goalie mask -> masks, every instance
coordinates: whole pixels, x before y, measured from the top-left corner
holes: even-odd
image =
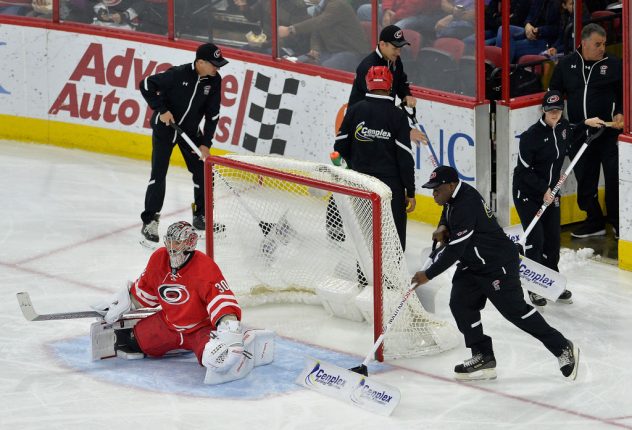
[[[194,230],[192,226],[188,222],[180,221],[169,226],[164,237],[164,243],[169,254],[170,264],[173,269],[178,269],[185,263],[191,254],[195,251],[198,238],[198,234]]]

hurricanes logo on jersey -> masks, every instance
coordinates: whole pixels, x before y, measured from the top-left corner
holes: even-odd
[[[159,286],[158,291],[159,295],[164,302],[174,305],[181,305],[187,302],[190,297],[189,293],[185,287],[181,285],[172,285],[167,284]]]
[[[376,139],[387,139],[387,140],[391,138],[391,133],[385,130],[377,130],[366,127],[364,120],[363,122],[358,123],[355,130],[355,140],[362,142],[371,142]]]

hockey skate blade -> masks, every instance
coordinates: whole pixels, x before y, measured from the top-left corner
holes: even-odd
[[[116,357],[127,360],[137,360],[145,358],[145,354],[141,352],[133,352],[122,350],[118,349],[120,350],[116,350]]]
[[[493,380],[497,378],[496,369],[492,368],[490,369],[484,369],[478,370],[474,372],[468,373],[454,373],[454,376],[457,381],[467,382],[471,381],[488,380]]]
[[[305,366],[296,379],[295,383],[309,389],[334,398],[343,402],[380,415],[386,416],[390,415],[399,403],[401,395],[397,388],[380,382],[372,378],[310,357],[306,357]]]
[[[574,343],[573,346],[573,352],[575,359],[575,365],[572,373],[566,378],[570,381],[575,381],[576,379],[579,366],[580,362],[580,349]]]

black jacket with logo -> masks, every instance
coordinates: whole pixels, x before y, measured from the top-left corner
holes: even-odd
[[[398,57],[396,61],[392,62],[383,57],[378,47],[376,50],[363,59],[356,69],[356,73],[348,103],[348,108],[356,103],[363,100],[368,92],[365,79],[370,68],[374,66],[387,66],[393,75],[393,85],[391,91],[391,97],[394,99],[397,95],[402,101],[404,97],[411,95],[407,74],[406,76],[401,59]]]
[[[477,190],[468,184],[461,181],[448,202],[444,205],[439,225],[446,226],[449,232],[449,240],[447,246],[439,254],[435,261],[426,271],[426,275],[430,280],[446,270],[458,260],[457,270],[468,270],[477,275],[486,275],[500,272],[507,273],[518,273],[519,256],[517,248],[500,227],[493,213],[486,204],[483,198]]]
[[[514,191],[539,199],[543,197],[548,188],[553,189],[559,180],[561,170],[566,154],[568,144],[571,138],[571,127],[567,120],[561,119],[554,128],[546,124],[543,116],[538,122],[534,124],[520,136],[518,161],[514,170],[513,183]]]
[[[172,113],[176,122],[198,146],[203,145],[210,147],[219,118],[222,79],[219,73],[214,76],[199,76],[195,69],[194,63],[171,67],[167,71],[147,77],[139,83],[141,93],[154,113],[151,118],[151,127],[160,138],[171,139],[174,143],[177,135],[174,130],[159,120],[159,115],[168,111]],[[199,130],[201,119],[205,118],[203,133]]]
[[[558,90],[567,96],[567,107],[569,122],[578,124],[588,118],[597,117],[605,121],[611,121],[616,114],[623,113],[622,67],[622,63],[619,59],[605,56],[602,60],[589,62],[584,60],[579,50],[560,59],[555,69],[549,84],[549,89]]]
[[[406,114],[394,105],[391,97],[372,94],[367,94],[365,99],[348,108],[335,141],[334,147],[353,170],[379,178],[400,178],[401,182],[406,189],[407,197],[415,197],[414,172],[414,158],[410,141],[410,130]]]

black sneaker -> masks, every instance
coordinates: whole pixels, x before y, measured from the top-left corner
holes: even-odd
[[[205,230],[205,215],[201,213],[200,214],[201,210],[198,210],[196,203],[192,203],[191,206],[193,215],[192,219],[192,223],[191,223],[194,228],[198,230]]]
[[[205,215],[193,215],[192,221],[192,225],[195,229],[200,230],[205,230]]]
[[[547,300],[543,297],[535,293],[531,292],[528,293],[530,301],[536,306],[540,306],[541,307],[546,305],[547,304]]]
[[[559,297],[557,301],[558,302],[560,303],[571,304],[573,303],[572,296],[572,292],[569,290],[565,290]]]
[[[576,377],[579,363],[579,356],[580,352],[579,348],[575,347],[571,341],[568,341],[568,345],[564,349],[561,354],[557,357],[560,369],[560,370],[565,377],[575,381]]]
[[[159,241],[158,229],[159,225],[159,215],[155,215],[153,219],[148,223],[143,223],[141,230],[142,235],[143,235],[145,240],[150,242],[154,242],[157,244]]]
[[[464,381],[483,380],[487,380],[496,379],[497,375],[495,370],[496,364],[495,358],[493,354],[488,354],[484,355],[481,353],[476,353],[469,359],[464,361],[464,363],[456,365],[454,369],[454,373],[455,379]]]
[[[571,233],[571,236],[575,238],[585,238],[595,236],[602,236],[606,235],[605,226],[601,225],[602,226],[596,226],[593,224],[584,223],[581,225]]]

